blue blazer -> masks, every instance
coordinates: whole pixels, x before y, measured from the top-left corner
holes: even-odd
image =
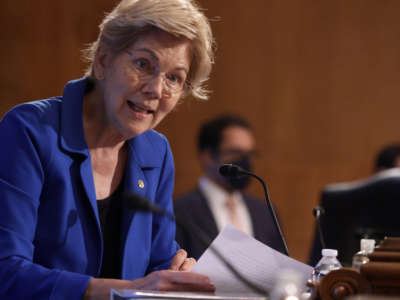
[[[90,155],[84,136],[82,118],[82,104],[87,78],[67,83],[62,97],[58,97],[22,104],[9,111],[0,122],[0,138],[2,142],[0,152],[0,299],[81,299],[90,279],[100,273],[103,250],[102,239],[94,186]],[[176,226],[166,218],[152,214],[123,210],[121,238],[122,278],[131,280],[142,277],[151,271],[167,268],[178,247],[174,240]],[[157,132],[151,130],[128,141],[128,158],[124,176],[124,189],[140,195],[172,212],[172,196],[174,180],[174,167],[172,155],[166,138]]]

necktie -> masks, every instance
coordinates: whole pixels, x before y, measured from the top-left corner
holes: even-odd
[[[230,195],[228,195],[225,202],[225,206],[226,206],[229,218],[230,223],[239,230],[244,231],[244,226],[240,217],[239,218],[238,209],[238,204],[236,199]]]

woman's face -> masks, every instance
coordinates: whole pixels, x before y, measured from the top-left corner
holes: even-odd
[[[191,59],[191,46],[188,40],[176,37],[162,31],[154,31],[140,37],[130,48],[118,55],[113,57],[110,53],[101,51],[95,61],[95,74],[99,82],[101,91],[103,95],[105,119],[106,125],[110,125],[115,128],[126,138],[131,138],[155,127],[176,105],[182,93],[190,67]]]

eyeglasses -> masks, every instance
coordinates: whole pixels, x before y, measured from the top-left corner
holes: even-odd
[[[136,73],[140,80],[147,83],[154,78],[160,75],[163,83],[164,90],[171,94],[177,94],[192,88],[191,84],[186,80],[186,72],[182,70],[178,70],[173,72],[161,73],[160,70],[160,65],[158,59],[152,55],[148,53],[142,54],[134,52],[126,51],[131,59],[131,64],[132,70]]]

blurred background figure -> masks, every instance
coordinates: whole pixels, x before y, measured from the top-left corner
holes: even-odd
[[[177,198],[174,205],[177,217],[185,223],[193,222],[206,232],[213,240],[226,224],[232,224],[238,229],[252,236],[271,247],[280,250],[280,238],[273,224],[272,218],[265,203],[248,195],[244,191],[249,182],[249,177],[242,177],[235,179],[227,179],[219,174],[219,169],[222,164],[231,163],[239,166],[248,171],[252,171],[252,166],[256,144],[251,127],[247,121],[237,115],[222,115],[203,124],[200,129],[197,143],[199,160],[204,174],[198,181],[198,185],[184,195]],[[197,234],[185,226],[185,228],[177,228],[176,240],[192,256],[197,259],[204,252],[207,246],[197,239]]]
[[[400,144],[394,144],[383,147],[375,156],[374,165],[374,174],[367,178],[350,182],[336,183],[327,185],[323,188],[320,198],[320,205],[324,212],[320,218],[322,232],[325,242],[325,248],[337,249],[339,259],[345,267],[351,265],[353,255],[360,249],[360,239],[365,238],[374,239],[377,245],[385,236],[400,236],[400,221],[398,217],[398,211],[400,211],[400,172]],[[309,260],[309,265],[315,265],[320,258],[323,246],[316,227]]]
[[[393,145],[388,145],[381,149],[376,156],[375,163],[375,172],[377,172],[391,168],[396,168],[400,167],[400,144],[391,144]]]

